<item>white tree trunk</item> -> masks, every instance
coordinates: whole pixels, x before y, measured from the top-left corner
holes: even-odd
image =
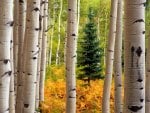
[[[39,94],[40,98],[39,96],[40,102],[42,102],[44,101],[44,89],[45,81],[46,67],[46,56],[47,42],[47,31],[48,33],[47,29],[48,17],[48,0],[45,0],[44,8],[45,10],[44,11],[43,26],[43,33],[42,46],[41,61],[41,65],[40,80],[40,96]]]
[[[10,86],[9,99],[9,109],[10,109],[9,113],[15,113],[15,94],[14,81],[14,74],[15,76],[14,71],[14,63],[13,59],[14,61],[13,56],[13,36],[12,34],[11,42],[11,46],[10,50],[11,54],[11,65],[12,73],[10,82]]]
[[[23,56],[24,48],[23,50],[24,42],[25,31],[26,15],[26,0],[23,0],[19,1],[19,11],[18,15],[19,13],[18,17],[19,15],[18,28],[18,44],[19,42],[18,49],[18,65],[17,69],[18,67],[17,80],[17,92],[16,97],[17,95],[16,100],[16,113],[22,113],[23,103],[23,88],[24,80],[23,67],[23,63],[24,61]]]
[[[27,0],[27,11],[26,26],[26,30],[25,34],[26,34],[25,38],[27,38],[27,39],[26,53],[25,58],[26,56],[25,71],[25,79],[24,94],[23,105],[24,103],[23,109],[23,113],[34,113],[35,109],[35,101],[36,89],[36,85],[37,67],[37,60],[39,52],[38,51],[38,46],[39,23],[40,5],[40,0]]]
[[[40,82],[40,78],[41,74],[40,75],[41,71],[41,63],[42,59],[41,61],[42,56],[41,58],[42,46],[43,32],[43,24],[44,12],[44,8],[45,0],[41,0],[40,13],[39,22],[40,20],[39,27],[40,25],[39,37],[38,41],[39,45],[38,43],[39,47],[39,51],[38,60],[37,75],[36,90],[36,109],[40,108],[39,107],[39,89],[40,85],[39,87]]]
[[[125,90],[124,97],[125,95],[124,108],[124,113],[145,113],[145,4],[146,0],[137,0],[139,1],[131,0],[126,0],[125,3],[125,80],[124,78],[125,87],[124,92]]]
[[[56,65],[60,64],[60,55],[59,57],[60,53],[60,48],[61,34],[61,18],[62,12],[63,2],[64,1],[60,0],[60,10],[58,24],[58,42],[56,54]]]
[[[50,46],[49,50],[50,48],[49,59],[49,65],[51,65],[52,61],[53,47],[53,40],[54,36],[55,24],[56,11],[55,6],[55,0],[53,2],[53,11],[52,24],[52,29],[50,39]]]
[[[12,74],[11,65],[11,58],[10,53],[11,55],[10,48],[12,35],[13,21],[13,0],[0,0],[0,35],[0,54],[0,113],[9,113],[9,96],[10,82],[10,78]]]
[[[148,37],[148,47],[146,53],[147,53],[146,56],[147,54],[146,59],[146,90],[145,88],[146,92],[146,95],[145,93],[146,97],[144,98],[146,98],[145,102],[146,100],[145,105],[146,103],[145,107],[145,111],[147,111],[144,113],[149,113],[150,111],[150,106],[149,108],[150,104],[150,81],[149,83],[150,77],[150,60],[149,62],[150,54],[150,37]],[[150,35],[149,34],[149,36],[150,36]]]
[[[66,106],[66,113],[76,113],[76,78],[75,71],[76,55],[76,47],[77,31],[77,0],[68,0],[68,19],[67,23],[68,21],[67,30],[67,43],[66,48],[67,46],[66,51],[66,91],[67,95]]]
[[[104,86],[103,93],[102,108],[102,113],[110,113],[110,93],[111,89],[112,73],[113,67],[114,51],[115,38],[116,30],[116,22],[117,10],[117,6],[118,0],[111,0],[111,7],[110,22],[109,34],[108,39],[107,51],[106,58],[106,70],[105,75]]]
[[[117,16],[116,35],[115,44],[114,59],[114,72],[115,88],[115,113],[121,113],[123,112],[122,99],[122,0],[118,0],[118,5]]]
[[[14,63],[14,67],[13,65],[14,69],[14,72],[15,76],[14,74],[15,78],[14,77],[15,80],[15,92],[17,92],[17,78],[18,70],[17,72],[18,65],[17,67],[18,63],[18,20],[19,16],[18,18],[19,11],[19,7],[18,3],[19,5],[19,0],[14,0],[14,10],[13,8],[14,16],[14,20],[13,35],[13,56],[14,60],[13,58]]]

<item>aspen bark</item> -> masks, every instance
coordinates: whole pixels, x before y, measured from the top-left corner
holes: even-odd
[[[77,0],[68,0],[68,18],[67,23],[68,21],[67,28],[67,43],[66,48],[67,46],[66,51],[66,91],[67,95],[66,106],[66,113],[76,113],[76,81],[75,77],[76,79],[75,71],[76,55],[76,47],[77,31]]]
[[[44,11],[43,26],[43,32],[42,45],[41,60],[41,64],[40,79],[40,92],[39,96],[40,102],[43,102],[44,100],[44,89],[45,81],[46,67],[46,56],[47,42],[47,35],[48,29],[47,31],[48,27],[47,29],[48,17],[48,2],[50,1],[46,0],[45,1],[44,7]]]
[[[150,56],[150,30],[148,30],[148,35],[149,33],[148,38],[148,44],[146,52],[146,90],[145,88],[146,92],[145,97],[146,95],[145,99],[146,98],[145,102],[146,100],[145,105],[145,113],[150,113],[150,60],[149,62]],[[146,2],[147,5],[146,8],[147,6],[146,11],[146,16],[150,15],[149,14],[150,8],[150,1],[148,0]]]
[[[17,92],[17,76],[18,72],[17,71],[18,65],[17,67],[18,63],[18,22],[19,16],[18,18],[19,11],[19,7],[18,3],[19,5],[19,0],[14,0],[13,3],[14,1],[14,6],[13,10],[14,14],[14,19],[13,34],[13,56],[14,60],[13,58],[14,64],[13,62],[14,66],[13,65],[14,69],[14,72],[15,76],[14,74],[15,78],[14,77],[15,80],[15,92]]]
[[[61,18],[62,12],[63,2],[64,1],[60,0],[60,10],[58,24],[58,42],[56,54],[56,65],[60,64],[60,55],[59,57],[60,53],[60,48],[61,34]]]
[[[116,33],[115,45],[114,58],[114,73],[115,89],[115,113],[121,113],[123,112],[122,99],[122,0],[118,0],[117,18]]]
[[[110,23],[109,33],[108,40],[107,50],[106,59],[106,68],[105,75],[104,86],[103,93],[102,108],[102,113],[110,113],[110,95],[111,87],[112,75],[114,54],[114,46],[115,42],[116,26],[116,22],[117,10],[117,6],[118,0],[111,0],[111,8]]]
[[[19,19],[18,24],[18,45],[19,43],[18,48],[18,64],[17,71],[18,69],[17,78],[17,87],[16,102],[16,113],[22,113],[23,103],[23,88],[24,80],[23,67],[23,63],[24,61],[23,56],[24,48],[23,50],[24,42],[25,31],[26,15],[26,0],[22,0],[18,2],[19,6],[19,11],[18,15],[19,17],[18,21]]]
[[[56,11],[54,10],[56,10],[55,7],[55,0],[52,2],[54,2],[53,7],[53,14],[52,25],[52,29],[50,39],[50,48],[49,61],[49,65],[51,65],[52,61],[53,47],[53,40],[54,36],[55,24]]]
[[[10,59],[11,65],[12,73],[10,81],[10,86],[9,99],[9,109],[10,109],[9,113],[15,113],[15,94],[14,81],[14,74],[15,76],[14,71],[14,63],[13,59],[14,61],[13,56],[13,36],[12,34],[11,43],[10,53],[11,51],[10,55],[11,53],[11,61]]]
[[[37,75],[36,90],[36,109],[40,108],[39,107],[39,91],[40,85],[39,87],[40,82],[40,78],[41,74],[40,75],[41,71],[41,62],[43,59],[41,61],[42,56],[41,58],[42,46],[43,32],[43,24],[44,12],[44,8],[45,0],[41,0],[40,9],[39,24],[39,29],[40,27],[39,32],[39,37],[38,41],[39,49],[38,62],[38,64],[37,67],[38,65],[37,70]]]
[[[27,0],[27,11],[26,26],[26,30],[25,34],[26,34],[25,38],[27,38],[26,52],[25,58],[26,56],[25,71],[24,94],[23,105],[24,103],[23,109],[23,113],[34,113],[35,109],[35,102],[36,88],[36,84],[37,66],[37,58],[39,53],[38,50],[38,41],[39,27],[39,23],[40,5],[40,0]]]
[[[125,3],[125,46],[125,80],[124,78],[125,87],[124,92],[125,90],[124,97],[124,113],[145,113],[145,4],[146,0],[141,0],[137,1],[133,0],[126,0]]]
[[[10,82],[10,78],[12,74],[11,65],[11,55],[10,48],[13,28],[13,22],[14,24],[13,17],[13,0],[0,0],[0,35],[0,54],[0,113],[9,113],[9,96]]]

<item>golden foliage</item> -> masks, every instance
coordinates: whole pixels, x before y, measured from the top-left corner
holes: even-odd
[[[42,109],[42,113],[65,113],[65,108],[66,93],[65,91],[66,86],[64,78],[65,80],[64,66],[55,67],[55,66],[51,68],[51,76],[50,78],[46,80],[45,89],[45,100],[41,107]],[[101,80],[91,81],[90,86],[87,85],[84,81],[78,80],[77,81],[77,113],[101,113],[102,106],[102,102],[103,84],[103,80]],[[114,88],[112,88],[111,96],[111,100],[110,104],[111,108],[111,113],[114,113],[114,92]]]
[[[101,113],[102,106],[101,108],[102,102],[103,85],[103,81],[101,80],[91,81],[91,85],[90,86],[86,85],[83,84],[86,84],[82,81],[78,80],[77,83],[77,113]],[[65,113],[65,98],[66,100],[65,93],[66,95],[65,88],[65,81],[61,80],[55,81],[47,80],[45,90],[45,102],[43,103],[42,108],[43,113]],[[111,108],[113,108],[114,101],[113,92],[111,94]],[[111,113],[114,111],[112,109]]]

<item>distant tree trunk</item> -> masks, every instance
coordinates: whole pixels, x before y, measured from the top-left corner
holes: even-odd
[[[105,20],[106,18],[105,25],[105,30],[104,43],[104,48],[103,53],[104,51],[104,67],[106,63],[106,43],[107,31],[108,21],[107,20],[108,16],[106,12],[106,15]]]
[[[106,68],[105,77],[104,84],[103,93],[102,108],[102,113],[110,113],[110,92],[111,88],[112,74],[113,63],[114,55],[114,46],[115,42],[116,26],[116,22],[117,10],[117,6],[118,0],[111,0],[111,7],[110,22],[110,26],[108,40],[107,50],[106,59]]]
[[[39,94],[40,103],[44,101],[44,89],[45,81],[46,67],[46,56],[47,42],[47,35],[48,29],[47,31],[48,27],[47,29],[48,17],[48,2],[50,1],[46,0],[45,1],[44,7],[44,11],[43,26],[43,31],[42,46],[41,61],[41,65],[40,80],[40,86],[39,84],[40,88],[40,94],[39,92],[40,96]]]
[[[18,11],[19,9],[18,17],[19,15],[18,24],[18,45],[19,43],[18,48],[18,64],[17,71],[18,69],[17,78],[17,90],[16,94],[17,92],[16,97],[16,113],[22,113],[23,103],[23,90],[24,78],[23,74],[24,76],[23,71],[23,60],[24,62],[23,56],[24,48],[23,50],[24,42],[25,31],[26,15],[26,1],[24,0],[20,1],[19,2],[19,7]]]
[[[0,14],[0,46],[0,113],[9,113],[10,109],[9,108],[9,100],[10,78],[12,74],[11,65],[11,55],[10,48],[13,28],[13,22],[14,24],[13,17],[13,0],[0,0],[0,9],[1,7]]]
[[[60,64],[60,55],[59,57],[60,53],[60,48],[61,34],[61,18],[62,12],[63,2],[64,1],[60,0],[60,9],[59,18],[58,22],[59,20],[58,25],[58,42],[56,54],[56,65]]]
[[[75,77],[76,79],[75,71],[76,55],[76,47],[75,43],[76,45],[77,31],[77,0],[68,0],[68,19],[67,23],[68,21],[67,28],[67,43],[66,48],[67,46],[66,51],[66,91],[67,95],[66,106],[66,113],[76,113],[76,81]]]
[[[77,35],[75,47],[76,51],[75,49],[76,53],[76,65],[77,63],[77,44],[79,35],[80,21],[80,0],[77,0]]]
[[[124,80],[125,86],[124,92],[125,90],[124,97],[124,113],[145,113],[145,4],[146,0],[135,1],[133,0],[126,0],[125,3],[125,76]]]
[[[116,35],[115,44],[114,59],[114,72],[115,88],[115,113],[121,113],[123,112],[122,99],[122,0],[118,0],[118,5],[117,16]]]
[[[37,80],[36,85],[36,109],[39,109],[39,91],[40,85],[39,87],[40,82],[41,70],[41,60],[42,56],[41,58],[42,47],[43,33],[43,24],[44,12],[44,8],[45,0],[41,0],[40,9],[39,24],[39,29],[40,27],[39,32],[39,37],[38,42],[39,48],[38,52],[39,51],[38,59],[37,72],[37,78],[36,82]]]
[[[24,85],[25,83],[24,90],[24,94],[23,105],[24,103],[23,113],[34,113],[35,111],[35,102],[36,88],[36,84],[37,66],[37,58],[39,53],[38,50],[38,42],[39,26],[39,22],[40,4],[40,0],[27,0],[27,7],[26,30],[25,34],[26,34],[25,38],[27,38],[26,55],[25,54],[26,59],[25,68],[25,80]]]
[[[49,65],[51,65],[52,61],[53,47],[53,41],[55,28],[55,21],[56,13],[55,9],[56,11],[55,6],[55,0],[54,0],[53,9],[53,15],[52,19],[53,17],[52,22],[52,28],[50,40],[50,49],[49,47],[50,51],[50,55],[49,53],[50,56],[48,57],[49,59]]]

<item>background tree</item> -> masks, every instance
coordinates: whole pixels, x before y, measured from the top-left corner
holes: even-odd
[[[90,6],[89,11],[88,17],[89,21],[86,25],[84,31],[85,35],[80,43],[81,45],[81,50],[79,52],[80,56],[79,54],[79,60],[78,65],[82,68],[80,69],[81,73],[82,74],[79,74],[78,78],[82,79],[87,78],[89,84],[90,82],[90,80],[103,78],[102,77],[102,76],[100,72],[102,71],[101,68],[100,63],[100,59],[102,55],[101,52],[99,40],[97,37],[97,28],[95,23],[94,22],[94,18],[95,16],[93,8],[91,8]]]

